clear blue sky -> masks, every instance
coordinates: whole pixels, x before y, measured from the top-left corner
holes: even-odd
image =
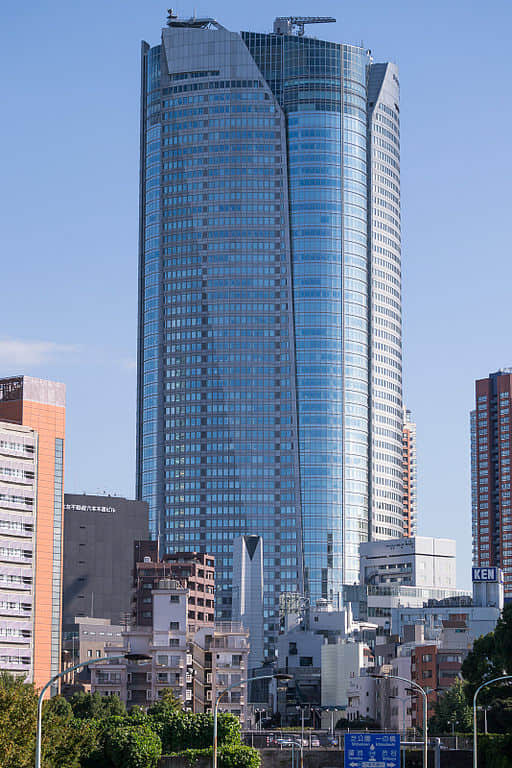
[[[25,373],[66,382],[68,410],[66,489],[70,491],[103,491],[134,495],[135,374],[138,201],[139,58],[141,38],[155,45],[167,12],[165,4],[149,0],[35,0],[32,4],[10,2],[2,4],[2,118],[0,129],[2,155],[1,214],[0,375]],[[275,15],[335,15],[337,24],[309,28],[311,34],[346,42],[361,42],[373,50],[374,60],[396,60],[401,70],[405,380],[406,401],[418,423],[420,534],[457,538],[460,586],[470,585],[469,415],[475,378],[512,363],[511,327],[510,184],[512,165],[510,146],[512,65],[509,52],[512,6],[508,0],[433,0],[422,4],[404,0],[307,3],[303,0],[249,3],[222,0],[196,3],[196,13],[216,16],[227,28],[269,31]],[[177,5],[179,14],[192,14],[194,5]]]

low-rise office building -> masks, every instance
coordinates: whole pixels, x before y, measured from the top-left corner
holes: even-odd
[[[75,617],[75,623],[77,630],[63,640],[62,653],[62,669],[64,670],[78,664],[104,657],[108,648],[120,645],[123,626],[111,624],[110,620],[90,617]],[[62,695],[68,696],[77,691],[90,692],[91,670],[88,666],[84,668],[70,672],[62,679]]]
[[[429,588],[456,589],[456,544],[454,540],[419,536],[408,538],[402,538],[360,543],[360,583],[375,586],[390,586],[405,585]]]
[[[346,717],[353,691],[352,685],[356,680],[374,670],[375,664],[374,654],[370,647],[364,642],[356,642],[340,639],[337,643],[323,643],[321,650],[321,700],[322,708],[336,708],[339,712],[339,717]],[[326,712],[322,714],[322,727],[328,727],[330,715]],[[368,704],[369,710],[364,713],[365,717],[370,716],[371,709]]]
[[[315,709],[321,706],[323,699],[322,681],[323,677],[323,651],[325,644],[334,644],[348,640],[358,640],[370,646],[375,643],[377,625],[366,622],[354,621],[350,604],[341,610],[335,610],[331,603],[325,600],[319,600],[315,607],[305,608],[303,612],[292,612],[284,623],[284,631],[278,638],[278,659],[279,671],[292,675],[292,679],[278,695],[278,707],[283,723],[292,724],[298,721],[301,708],[305,709],[306,724],[317,726],[321,725],[315,714]]]

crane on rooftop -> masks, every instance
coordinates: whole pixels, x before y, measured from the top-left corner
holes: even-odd
[[[304,36],[306,24],[329,23],[335,23],[336,19],[332,17],[310,16],[291,16],[287,17],[277,17],[274,22],[274,34],[293,34],[295,29],[298,36]]]

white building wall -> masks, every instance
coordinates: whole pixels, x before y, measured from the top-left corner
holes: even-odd
[[[250,643],[249,668],[253,669],[261,666],[264,660],[264,614],[263,597],[264,591],[263,568],[263,538],[259,536],[240,536],[233,541],[232,617],[234,622],[240,622],[249,631]]]
[[[456,541],[449,539],[416,536],[412,538],[391,539],[386,541],[365,542],[360,545],[360,583],[375,584],[403,584],[411,586],[456,589]]]
[[[348,706],[348,692],[352,683],[359,675],[361,670],[366,666],[364,652],[365,644],[361,643],[340,642],[335,644],[323,644],[321,651],[321,700],[322,706]]]

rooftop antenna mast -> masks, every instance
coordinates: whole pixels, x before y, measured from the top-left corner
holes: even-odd
[[[292,35],[295,31],[297,36],[302,37],[305,33],[305,24],[330,23],[335,23],[336,19],[333,17],[309,16],[290,16],[288,17],[277,17],[274,22],[274,33],[281,35]]]
[[[178,16],[178,15],[175,10],[176,9],[170,8],[168,10],[167,23],[177,20]]]

